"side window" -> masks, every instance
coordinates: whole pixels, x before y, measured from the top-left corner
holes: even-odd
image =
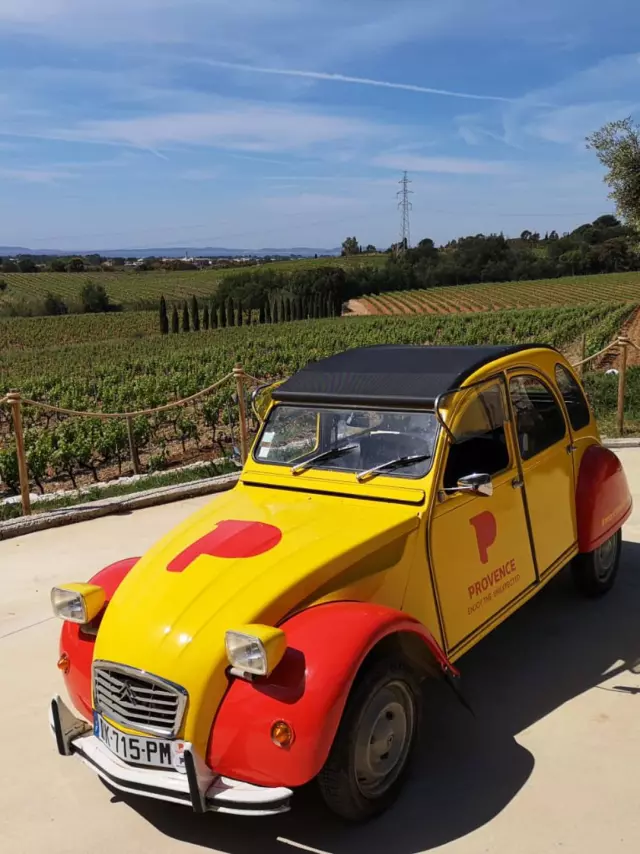
[[[456,421],[453,431],[454,441],[450,446],[443,480],[444,488],[454,488],[461,477],[476,473],[482,473],[494,475],[509,468],[510,462],[505,431],[505,413],[500,383],[494,383],[473,394]]]
[[[550,388],[535,376],[523,375],[512,378],[510,382],[510,392],[515,414],[518,442],[522,459],[527,460],[562,440],[566,434],[566,426],[564,416]]]
[[[572,428],[577,431],[587,426],[590,421],[590,410],[586,399],[579,384],[566,368],[558,363],[555,370],[556,380],[566,406]]]

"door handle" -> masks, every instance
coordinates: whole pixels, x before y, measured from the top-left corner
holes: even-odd
[[[577,446],[572,443],[567,446],[566,450],[568,454],[574,453],[577,449]]]
[[[521,489],[524,485],[524,481],[520,478],[514,478],[512,481],[512,487],[515,489]]]

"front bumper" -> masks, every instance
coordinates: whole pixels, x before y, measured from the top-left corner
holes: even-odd
[[[90,725],[73,714],[57,695],[52,699],[50,707],[50,725],[60,754],[64,756],[75,755],[112,787],[123,792],[191,806],[194,811],[200,813],[210,811],[233,814],[264,816],[289,811],[292,790],[284,787],[268,788],[214,775],[191,747],[187,746],[184,753],[186,774],[170,770],[150,769],[125,763],[108,749],[106,745],[95,736]]]

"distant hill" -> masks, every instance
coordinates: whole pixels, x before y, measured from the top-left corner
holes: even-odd
[[[340,248],[329,249],[305,247],[249,249],[218,247],[166,247],[144,248],[86,250],[74,249],[33,249],[16,246],[0,246],[0,257],[23,255],[61,256],[98,254],[104,257],[121,257],[130,258],[153,257],[169,257],[180,258],[186,255],[190,257],[235,257],[250,256],[254,257],[277,256],[289,257],[294,256],[306,257],[321,256],[336,256],[341,254]]]

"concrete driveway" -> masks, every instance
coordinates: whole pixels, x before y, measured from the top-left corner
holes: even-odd
[[[115,795],[79,762],[57,756],[48,728],[47,703],[62,684],[56,666],[59,623],[50,617],[49,588],[56,582],[87,579],[97,569],[118,558],[140,554],[164,531],[211,499],[198,499],[0,542],[0,742],[4,772],[0,781],[0,850],[9,854],[44,852],[48,854],[171,854],[190,851],[226,852],[230,854],[285,854],[301,850],[349,854],[415,854],[436,849],[452,854],[593,854],[640,851],[640,676],[629,670],[640,657],[640,450],[620,450],[636,500],[637,511],[625,529],[623,564],[616,589],[602,601],[585,601],[575,594],[565,572],[460,662],[466,690],[477,715],[472,718],[444,689],[430,690],[424,741],[416,774],[394,809],[371,825],[347,828],[324,811],[311,786],[297,794],[291,814],[265,819],[194,815],[183,807]]]

